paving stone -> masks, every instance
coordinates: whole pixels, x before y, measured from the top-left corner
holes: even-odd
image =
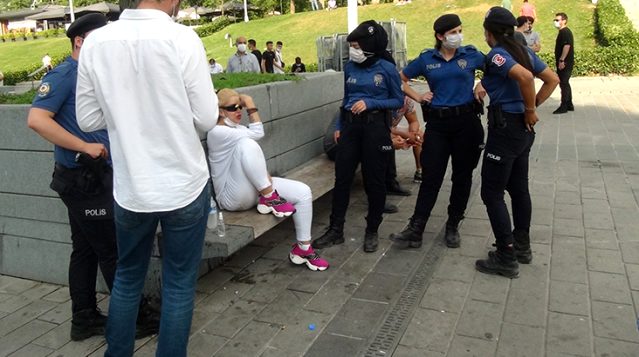
[[[51,284],[41,283],[30,289],[25,291],[19,294],[30,300],[36,300],[41,298],[60,288],[60,286]]]
[[[583,214],[581,204],[570,204],[556,203],[554,209],[554,217],[557,218],[577,220],[582,220]]]
[[[32,320],[0,338],[0,356],[6,356],[18,350],[36,338],[44,334],[56,326],[57,325],[45,322],[36,320]]]
[[[547,225],[549,226],[553,224],[553,214],[552,210],[541,208],[535,207],[533,204],[531,223],[537,225]],[[512,209],[509,208],[509,212],[512,212]]]
[[[467,301],[458,324],[456,332],[459,335],[468,336],[487,340],[496,341],[499,337],[503,313],[505,305],[472,300]]]
[[[480,301],[490,302],[498,304],[505,304],[511,281],[498,276],[486,274],[477,274],[472,284],[470,291],[469,298]]]
[[[346,336],[367,339],[374,330],[379,322],[384,316],[386,311],[389,307],[388,304],[366,301],[354,299],[350,299],[335,316],[326,329],[326,333],[336,334]]]
[[[45,321],[53,323],[60,324],[72,318],[72,304],[71,300],[64,303],[56,305],[54,308],[43,314],[38,317],[39,320]],[[107,309],[102,311],[108,311]]]
[[[233,282],[228,282],[215,292],[203,300],[198,306],[200,310],[211,313],[220,313],[222,312],[235,303],[255,285]]]
[[[443,352],[439,352],[430,350],[425,350],[412,347],[406,346],[399,344],[395,350],[392,354],[393,357],[421,357],[425,356],[432,357],[445,357],[447,353]]]
[[[639,236],[637,233],[639,230],[639,225],[625,225],[621,226],[616,226],[617,236],[618,240],[624,242],[639,242]]]
[[[188,346],[187,351],[188,356],[197,357],[208,357],[213,355],[223,347],[228,341],[226,338],[218,336],[213,336],[206,334],[200,333],[196,333],[190,337]]]
[[[615,250],[587,249],[587,264],[590,271],[606,272],[611,273],[624,274],[625,272],[620,251]]]
[[[50,355],[54,351],[51,349],[40,346],[32,344],[28,344],[11,354],[11,357],[42,357]]]
[[[636,357],[639,350],[639,344],[603,338],[595,337],[594,341],[595,351],[595,355],[603,357]]]
[[[520,278],[512,281],[505,309],[504,320],[508,322],[531,326],[545,326],[546,320],[548,285],[547,273],[534,273],[530,272],[520,272]],[[531,267],[543,272],[539,267],[531,266]]]
[[[585,249],[583,240],[570,237],[555,236],[553,240],[550,276],[552,280],[564,281],[587,284],[587,271]]]
[[[235,356],[240,357],[259,355],[261,351],[265,349],[268,342],[280,331],[281,326],[274,324],[255,321],[252,321],[233,338],[224,345],[225,346],[214,355],[218,356],[231,357]]]
[[[8,313],[12,313],[28,305],[34,301],[19,295],[9,295],[9,297],[3,301],[0,302],[0,311]]]
[[[70,341],[71,320],[68,321],[51,329],[51,330],[34,340],[32,343],[55,350],[59,349]]]
[[[265,303],[240,299],[226,310],[222,313],[213,318],[201,328],[201,333],[220,336],[228,338],[232,338],[235,334],[248,324],[254,317],[266,307]]]
[[[619,191],[607,190],[608,198],[609,203],[612,208],[637,208],[637,203],[633,195],[632,190],[623,191]]]
[[[440,311],[460,313],[462,309],[467,296],[470,284],[461,281],[441,279],[432,279],[420,303],[419,307],[432,309]]]
[[[577,237],[584,237],[584,226],[582,220],[570,219],[556,218],[553,223],[553,233],[556,237],[556,235],[568,236]]]
[[[364,340],[362,339],[323,333],[317,339],[305,355],[305,357],[324,357],[347,356],[356,356],[358,352],[364,345]]]
[[[421,262],[422,252],[413,250],[404,250],[392,248],[385,252],[373,270],[375,271],[374,275],[378,273],[383,273],[408,276],[412,272],[417,265]]]
[[[7,279],[4,280],[4,284],[0,286],[0,293],[4,293],[17,295],[22,293],[38,285],[38,282],[33,281],[19,278],[12,278],[11,280]]]
[[[59,303],[63,303],[69,300],[70,300],[70,296],[68,287],[62,287],[49,294],[42,298],[42,299]]]
[[[471,257],[467,257],[455,255],[450,255],[446,254],[441,260],[433,275],[433,277],[441,279],[456,280],[471,283],[475,274],[474,264],[476,259]]]
[[[2,324],[0,324],[0,336],[4,336],[9,334],[13,331],[55,307],[55,303],[42,300],[36,300],[30,304],[10,314],[2,319]]]
[[[499,340],[496,356],[513,357],[519,356],[523,357],[540,356],[544,356],[544,342],[545,328],[525,326],[505,322],[502,326],[502,331]]]
[[[224,266],[231,267],[244,268],[249,265],[253,263],[260,257],[271,249],[266,247],[254,246],[248,245],[241,249],[231,256],[231,258],[225,262]]]
[[[276,299],[265,307],[255,318],[255,320],[283,325],[287,324],[295,320],[295,318],[302,310],[304,306],[308,303],[312,296],[312,294],[296,291],[288,290],[284,290]]]
[[[268,347],[272,347],[282,352],[281,356],[293,356],[295,355],[302,356],[318,336],[327,326],[331,318],[331,314],[302,310],[296,317],[295,321],[288,324],[271,340]],[[314,325],[313,331],[308,327],[312,324]]]
[[[280,259],[287,256],[291,249],[291,242],[287,240],[284,242],[282,242],[273,247],[265,253],[262,257],[262,258],[273,259]]]
[[[547,353],[563,353],[580,356],[591,356],[591,344],[592,334],[589,319],[585,317],[562,314],[561,313],[549,312],[546,341]]]
[[[610,207],[607,199],[596,199],[584,198],[582,201],[583,212],[610,212]]]
[[[639,242],[620,242],[620,251],[622,252],[622,256],[624,263],[639,264]]]
[[[616,339],[635,343],[639,343],[639,336],[636,323],[637,318],[631,305],[624,305],[597,301],[592,301],[594,336]]]
[[[373,253],[366,253],[362,250],[358,250],[340,267],[334,278],[334,279],[339,280],[360,283],[365,278],[368,273],[370,273],[377,263],[382,257],[385,252],[379,250]]]
[[[575,205],[581,205],[581,197],[576,186],[574,191],[566,191],[568,190],[557,191],[555,194],[555,202],[557,203]]]
[[[212,321],[218,318],[221,315],[217,313],[205,312],[201,310],[194,309],[193,313],[191,326],[190,331],[191,334],[198,332],[201,332],[204,326],[208,325]]]
[[[310,293],[313,294],[319,291],[319,289],[331,279],[335,276],[339,269],[332,269],[330,268],[322,272],[315,272],[308,270],[302,272],[294,279],[290,282],[287,288],[291,290]]]
[[[418,308],[412,318],[405,332],[400,341],[401,345],[412,347],[424,350],[444,352],[447,351],[455,331],[455,325],[459,317],[456,313],[445,312],[437,310]]]
[[[331,314],[339,310],[343,305],[355,292],[362,285],[348,281],[344,281],[336,277],[336,278],[326,283],[310,300],[306,305],[305,309],[318,312],[331,313]],[[365,284],[375,283],[370,281]],[[375,275],[368,275],[370,277]]]
[[[459,248],[455,249],[450,249],[446,252],[450,255],[460,255],[468,257],[478,258],[482,258],[486,256],[486,251],[484,248],[488,242],[488,236],[480,236],[465,234],[461,238],[461,244]]]
[[[198,280],[196,290],[203,293],[210,294],[214,292],[228,282],[232,278],[237,274],[237,268],[231,268],[222,266],[215,269],[205,275]]]
[[[625,265],[626,269],[629,283],[632,290],[639,290],[639,265],[635,264],[627,264]]]
[[[548,310],[554,312],[571,314],[575,315],[590,316],[590,311],[588,287],[587,285],[567,282],[551,281],[550,283],[549,302]]]
[[[248,291],[242,298],[248,300],[260,301],[266,303],[273,301],[290,283],[294,279],[289,275],[278,274],[272,273],[267,273],[266,275],[260,276],[254,276],[258,279],[253,288]],[[302,269],[306,269],[306,265],[298,268]]]
[[[550,244],[552,237],[552,227],[548,225],[542,225],[532,224],[530,230],[530,239],[532,243],[543,244]]]
[[[448,356],[463,357],[467,356],[469,357],[494,356],[497,345],[496,341],[456,335],[451,343],[451,347],[448,353]]]
[[[488,236],[492,231],[490,224],[490,222],[485,214],[484,219],[477,219],[467,218],[462,221],[459,231],[462,236],[469,234],[479,236]]]
[[[597,229],[613,229],[614,225],[612,217],[609,212],[584,212],[584,227],[588,228]]]
[[[585,232],[586,248],[602,249],[615,250],[619,250],[615,232],[611,230],[586,229]]]
[[[354,298],[385,303],[389,303],[395,300],[401,292],[407,276],[374,272],[369,274],[359,286],[353,295]]]
[[[607,273],[593,272],[589,272],[590,288],[590,294],[592,300],[626,304],[632,304],[632,301],[628,284],[627,277],[624,275]]]

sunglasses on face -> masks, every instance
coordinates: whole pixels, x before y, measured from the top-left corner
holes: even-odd
[[[243,107],[239,104],[234,104],[236,105],[232,105],[223,107],[220,107],[226,111],[230,112],[234,112],[240,110],[242,110]]]

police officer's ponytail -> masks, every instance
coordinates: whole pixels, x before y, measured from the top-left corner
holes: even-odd
[[[484,22],[484,28],[493,35],[497,43],[502,47],[521,65],[530,71],[532,71],[532,67],[529,55],[525,47],[522,46],[514,37],[514,27],[490,22]]]

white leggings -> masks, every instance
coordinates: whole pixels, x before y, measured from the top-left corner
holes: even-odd
[[[258,192],[271,185],[267,169],[264,155],[258,143],[251,138],[243,138],[237,142],[236,147],[231,158],[231,163],[224,187],[216,191],[216,197],[221,208],[230,211],[237,211],[246,210],[256,206],[259,198]],[[296,240],[301,241],[310,241],[313,210],[311,189],[305,184],[298,181],[276,177],[272,177],[272,187],[284,198],[295,206],[296,212],[293,216],[296,232]]]

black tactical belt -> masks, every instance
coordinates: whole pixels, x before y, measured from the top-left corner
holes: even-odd
[[[472,103],[459,106],[451,107],[428,107],[426,116],[430,119],[442,119],[450,117],[462,115],[463,114],[472,113],[475,111],[475,107]]]

